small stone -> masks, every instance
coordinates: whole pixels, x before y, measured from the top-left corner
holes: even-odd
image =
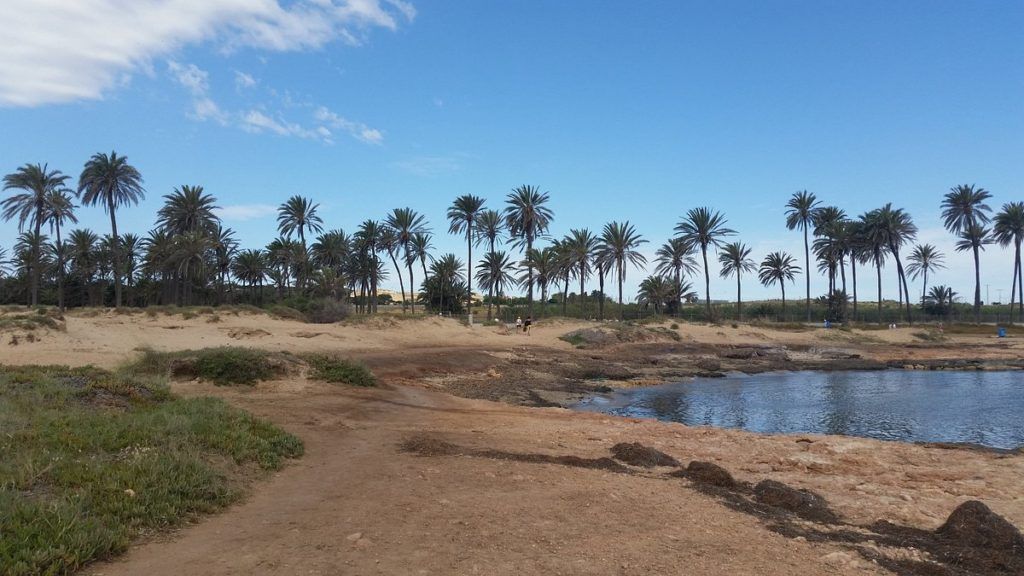
[[[348,541],[355,542],[362,538],[362,534],[361,532],[357,532],[349,535],[346,538]]]
[[[136,492],[132,489],[129,488],[124,490],[124,492],[128,497],[133,498],[136,496]]]

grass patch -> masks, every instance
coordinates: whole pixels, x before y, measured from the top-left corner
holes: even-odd
[[[268,352],[244,347],[219,347],[206,349],[171,352],[161,352],[143,348],[141,357],[126,366],[125,370],[131,374],[157,376],[167,376],[175,378],[197,378],[211,382],[217,385],[249,385],[281,375],[286,372],[287,360],[283,355],[275,356]]]
[[[355,386],[366,387],[376,386],[377,380],[370,370],[363,365],[359,363],[325,354],[311,354],[303,357],[310,367],[309,378],[334,383],[342,383]]]
[[[583,347],[587,344],[588,340],[580,333],[577,331],[575,331],[558,337],[559,339],[564,341],[572,345],[577,348]]]
[[[40,308],[33,312],[28,312],[12,314],[6,314],[0,317],[0,330],[14,330],[33,331],[41,328],[56,330],[65,330],[64,318],[56,310],[52,311]]]
[[[947,339],[945,335],[935,330],[930,331],[916,332],[912,333],[912,336],[920,340],[928,342],[942,342]]]
[[[304,313],[294,308],[283,305],[272,305],[266,310],[270,315],[280,319],[293,320],[306,323],[308,320]]]
[[[944,326],[944,334],[964,335],[993,336],[997,334],[998,326],[990,324],[975,324],[960,323],[956,324],[948,324]],[[1020,336],[1024,335],[1024,328],[1016,325],[999,325],[1004,328],[1009,336]]]
[[[753,327],[771,330],[801,332],[810,331],[821,326],[812,326],[804,323],[796,322],[778,322],[760,321],[751,321],[749,325]]]
[[[0,367],[0,473],[0,564],[5,575],[68,574],[95,560],[107,558],[124,551],[135,537],[176,526],[239,500],[256,473],[280,468],[287,459],[302,455],[301,441],[269,424],[214,398],[181,399],[172,395],[160,379],[106,372],[97,368],[32,367]]]

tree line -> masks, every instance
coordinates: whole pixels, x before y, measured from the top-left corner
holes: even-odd
[[[599,232],[577,227],[559,239],[548,235],[554,217],[547,193],[532,185],[519,186],[508,193],[502,206],[488,207],[486,199],[470,194],[457,197],[447,210],[448,232],[465,239],[467,259],[433,253],[432,232],[424,216],[411,208],[395,208],[380,219],[366,219],[350,234],[341,229],[326,229],[317,203],[298,194],[287,199],[277,209],[277,237],[263,248],[244,248],[217,215],[217,199],[200,186],[182,185],[163,197],[154,226],[145,236],[118,232],[117,214],[145,198],[143,176],[123,155],[96,153],[85,164],[77,180],[44,164],[25,164],[3,178],[2,219],[17,221],[19,235],[9,254],[0,246],[0,277],[8,275],[9,292],[29,305],[39,305],[44,288],[58,306],[185,305],[320,299],[353,305],[360,313],[375,313],[382,299],[377,288],[393,274],[399,285],[403,309],[415,312],[417,306],[458,314],[472,309],[474,285],[486,293],[487,317],[515,289],[524,290],[531,315],[536,291],[543,303],[559,292],[564,313],[571,288],[578,286],[581,315],[604,319],[607,289],[617,295],[619,315],[623,313],[623,287],[628,269],[644,270],[649,263],[639,248],[648,242],[629,221],[609,221]],[[800,190],[787,201],[785,227],[803,234],[804,260],[780,250],[766,255],[759,264],[720,211],[701,206],[685,212],[671,237],[655,251],[654,271],[640,282],[636,302],[659,313],[677,314],[683,304],[701,299],[692,282],[703,276],[705,315],[711,316],[709,249],[717,253],[719,276],[736,280],[736,316],[743,318],[742,279],[752,274],[765,286],[779,286],[784,314],[787,284],[804,275],[806,318],[812,320],[811,270],[828,279],[827,293],[819,298],[833,319],[844,320],[850,305],[856,318],[858,306],[858,265],[874,270],[879,318],[882,310],[882,267],[891,262],[897,270],[899,308],[909,323],[914,300],[927,309],[949,309],[957,295],[948,286],[928,286],[928,276],[943,268],[945,255],[931,244],[915,244],[917,228],[907,211],[889,204],[852,217],[839,207],[823,205],[814,194]],[[981,291],[980,251],[993,244],[1014,248],[1010,311],[1024,317],[1020,248],[1024,235],[1024,202],[1009,202],[993,215],[990,192],[973,185],[959,185],[947,192],[941,201],[943,224],[957,239],[956,250],[973,253],[975,274],[974,315],[980,321]],[[75,228],[79,206],[101,207],[110,218],[110,233],[101,235],[85,228]],[[922,279],[920,296],[911,297],[910,280]],[[596,280],[598,287],[588,305],[586,286]],[[474,265],[474,248],[484,250]]]

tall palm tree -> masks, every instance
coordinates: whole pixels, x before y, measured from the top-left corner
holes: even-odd
[[[432,238],[431,234],[427,232],[418,232],[413,235],[410,244],[411,253],[414,258],[420,262],[425,280],[427,279],[427,260],[431,259],[430,252],[434,247],[431,242]]]
[[[384,276],[380,260],[377,253],[382,249],[381,242],[385,227],[375,220],[365,220],[359,227],[353,238],[356,249],[360,256],[360,267],[359,274],[363,292],[368,291],[368,311],[377,312],[377,293],[378,283]]]
[[[541,290],[542,314],[546,315],[548,298],[548,291],[550,286],[555,283],[560,273],[558,255],[555,249],[550,247],[534,248],[526,253],[523,261],[520,265],[520,270],[532,269],[534,283]],[[524,284],[528,277],[524,275],[518,279],[518,284]]]
[[[410,286],[409,298],[407,300],[403,280],[402,269],[397,260],[396,256],[401,248],[398,242],[398,235],[394,228],[386,225],[382,230],[380,238],[380,243],[381,249],[387,253],[392,262],[398,276],[402,298],[402,305],[403,311],[406,310],[408,302],[414,299],[414,287]]]
[[[886,258],[887,242],[880,218],[880,211],[876,209],[859,215],[859,225],[861,229],[861,240],[863,249],[868,259],[876,267],[878,324],[882,324],[882,287],[881,270]]]
[[[836,290],[837,273],[842,277],[842,291],[846,293],[845,270],[845,260],[849,243],[847,236],[848,229],[847,225],[849,221],[844,210],[835,206],[825,206],[817,209],[812,217],[814,228],[814,235],[818,238],[813,245],[817,254],[829,264],[826,268],[829,275],[829,294]]]
[[[182,234],[189,232],[212,232],[220,219],[213,213],[218,207],[216,203],[216,198],[205,192],[202,186],[194,186],[184,185],[179,188],[175,188],[172,193],[164,196],[165,204],[157,211],[157,225],[173,233]]]
[[[42,237],[41,228],[47,217],[47,199],[52,191],[62,189],[68,176],[57,170],[49,170],[48,164],[25,164],[3,178],[4,190],[21,190],[21,192],[4,199],[0,205],[3,209],[2,216],[5,221],[18,218],[18,231],[23,231],[26,223],[32,224],[35,239]],[[40,262],[42,253],[26,253],[30,286],[30,305],[37,305],[39,301],[39,288],[41,272]],[[27,245],[30,249],[34,244]]]
[[[138,270],[138,265],[144,244],[138,235],[130,233],[121,234],[121,253],[124,263],[124,273],[126,293],[125,294],[125,301],[131,306],[133,302],[133,289],[135,280]]]
[[[37,234],[33,231],[25,231],[19,235],[14,246],[14,257],[12,261],[16,267],[17,275],[31,276],[33,269],[41,275],[43,270],[48,269],[52,263],[48,258],[49,254],[45,249],[49,238],[44,234]]]
[[[750,258],[751,250],[748,246],[740,242],[732,242],[724,246],[719,254],[719,261],[722,266],[721,275],[724,279],[735,274],[737,285],[737,316],[738,320],[742,320],[741,278],[743,272],[751,272],[757,269],[755,262]]]
[[[232,263],[231,270],[233,275],[242,282],[248,285],[254,302],[262,304],[262,285],[267,272],[267,261],[265,252],[258,249],[250,249],[239,252]],[[257,293],[257,284],[261,290]]]
[[[572,271],[572,275],[579,279],[580,285],[580,311],[582,317],[586,318],[585,295],[586,297],[585,284],[592,274],[592,257],[598,246],[598,240],[589,229],[571,229],[569,234],[563,239],[564,254]]]
[[[681,284],[684,274],[695,275],[697,268],[697,263],[694,257],[694,246],[680,238],[671,238],[656,251],[656,261],[657,265],[655,272],[660,275],[667,275],[672,274],[676,283]]]
[[[86,163],[80,176],[77,191],[84,205],[92,205],[101,204],[110,217],[113,242],[111,256],[115,287],[115,307],[119,308],[122,302],[121,271],[123,264],[121,258],[116,219],[116,211],[120,206],[135,205],[145,198],[142,176],[136,168],[128,163],[127,158],[112,151],[109,155],[102,153],[94,154]]]
[[[820,203],[814,194],[804,190],[793,194],[786,205],[786,225],[789,230],[799,229],[803,231],[805,248],[806,292],[806,305],[807,321],[811,321],[810,274],[810,252],[808,234],[808,230],[812,224]]]
[[[795,277],[802,270],[796,264],[796,259],[788,253],[781,251],[777,251],[768,254],[762,262],[758,271],[759,280],[766,287],[778,282],[782,293],[782,319],[785,320],[786,301],[785,294],[785,283],[794,281]]]
[[[76,229],[71,231],[68,238],[69,252],[71,263],[71,276],[79,281],[85,292],[83,296],[82,304],[94,304],[94,299],[90,291],[99,265],[96,250],[99,238],[95,233],[87,229]]]
[[[959,252],[970,251],[975,255],[979,255],[986,245],[993,244],[993,240],[990,229],[980,224],[974,223],[966,225],[960,232],[954,249]],[[980,271],[976,263],[975,274],[976,285],[975,300],[975,321],[980,323]]]
[[[221,225],[218,220],[208,235],[212,243],[213,258],[217,277],[217,304],[221,304],[225,298],[225,289],[230,271],[231,262],[238,249],[238,243],[234,236],[234,231]]]
[[[500,241],[504,232],[504,224],[505,220],[499,211],[493,210],[484,210],[479,213],[475,227],[476,232],[479,242],[487,242],[489,252],[494,252],[496,247],[496,243]]]
[[[967,229],[973,226],[982,227],[990,222],[990,218],[988,214],[991,210],[986,201],[993,197],[990,193],[981,187],[977,187],[973,185],[958,185],[945,194],[941,205],[943,222],[946,229],[952,233],[959,236]],[[981,301],[980,282],[980,250],[977,246],[972,248],[975,264],[975,274],[976,284],[975,288],[974,309],[976,322],[980,322]]]
[[[293,234],[298,234],[302,249],[300,254],[304,255],[306,251],[306,233],[318,233],[323,231],[323,221],[318,214],[319,205],[306,198],[299,195],[294,195],[278,207],[278,231],[287,238],[291,238]],[[297,268],[300,273],[297,278],[299,288],[305,288],[305,275],[306,261],[297,262]]]
[[[736,234],[734,230],[725,227],[726,221],[723,215],[706,207],[690,209],[686,216],[675,228],[681,239],[695,246],[700,246],[702,254],[705,279],[705,291],[706,313],[709,319],[711,315],[710,294],[710,276],[707,258],[707,250],[710,245],[716,248],[722,246],[724,237]]]
[[[909,214],[902,209],[893,208],[891,203],[888,203],[877,211],[877,230],[885,243],[896,264],[898,277],[901,284],[903,299],[906,304],[906,315],[908,324],[912,322],[910,302],[905,271],[900,256],[900,249],[903,245],[912,241],[916,238],[917,228]]]
[[[641,237],[634,226],[628,220],[622,223],[613,221],[605,225],[600,240],[600,249],[605,255],[605,259],[610,265],[609,269],[614,269],[618,286],[618,300],[621,320],[624,316],[622,286],[625,279],[628,264],[638,269],[647,262],[646,257],[638,251],[639,247],[648,241]]]
[[[993,234],[994,240],[1004,247],[1013,244],[1015,249],[1013,283],[1011,287],[1010,317],[1012,323],[1015,294],[1019,303],[1018,318],[1024,321],[1024,278],[1022,278],[1021,246],[1024,239],[1024,202],[1011,202],[1003,205],[1001,210],[994,218]]]
[[[403,250],[407,267],[411,295],[415,290],[415,285],[413,271],[413,265],[415,261],[411,246],[413,236],[418,233],[428,232],[425,218],[414,210],[410,208],[395,208],[388,216],[386,220],[387,225],[395,230],[397,243]],[[410,297],[411,312],[415,313],[415,297]]]
[[[197,282],[201,280],[207,268],[210,252],[214,246],[212,238],[207,234],[201,231],[190,231],[175,237],[175,245],[174,260],[184,282],[182,286],[181,302],[186,306],[193,304],[192,296]]]
[[[72,200],[70,190],[63,188],[55,188],[48,192],[45,199],[44,219],[49,223],[51,231],[55,232],[56,241],[54,252],[58,274],[58,307],[62,313],[65,309],[65,295],[64,291],[65,269],[65,260],[66,252],[61,237],[61,228],[66,222],[77,223],[77,218],[74,213],[75,206]]]
[[[528,185],[523,185],[514,189],[506,198],[505,218],[507,231],[528,254],[533,248],[533,244],[536,239],[545,235],[553,218],[553,213],[546,205],[549,200],[549,194],[540,192],[536,186]],[[529,315],[533,315],[533,270],[532,265],[527,259],[527,296]]]
[[[485,200],[475,195],[467,194],[456,198],[447,211],[447,216],[450,224],[448,233],[455,234],[465,234],[468,254],[467,263],[467,308],[470,324],[472,324],[472,247],[475,239],[474,230],[474,225],[482,212]]]
[[[929,272],[933,273],[946,267],[943,265],[944,255],[932,244],[920,244],[915,246],[913,250],[907,258],[908,264],[905,271],[915,280],[920,276],[923,276],[923,283],[921,301],[923,305],[927,293],[928,277]]]
[[[673,299],[678,297],[677,291],[674,285],[675,281],[663,275],[651,275],[642,280],[638,287],[637,302],[643,307],[653,306],[656,314],[660,313],[662,304],[668,305]]]
[[[478,264],[476,278],[482,288],[487,288],[490,294],[496,294],[498,299],[498,313],[500,317],[500,300],[506,288],[515,284],[514,272],[515,267],[510,256],[504,251],[488,252]],[[489,300],[488,307],[488,319],[491,318]]]

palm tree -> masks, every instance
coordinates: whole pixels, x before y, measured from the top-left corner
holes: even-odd
[[[94,278],[99,265],[96,249],[99,239],[95,233],[87,229],[76,229],[69,232],[68,243],[70,247],[71,273],[72,277],[77,278],[85,291],[83,304],[94,304],[94,299],[90,293]]]
[[[1015,250],[1013,283],[1011,287],[1010,317],[1012,323],[1015,294],[1020,304],[1018,318],[1024,320],[1024,278],[1022,278],[1021,247],[1024,236],[1024,202],[1011,202],[1003,205],[1001,210],[994,218],[993,234],[994,240],[1004,247],[1013,244]]]
[[[8,197],[0,204],[3,208],[2,215],[5,222],[17,217],[19,232],[23,231],[26,222],[32,225],[35,239],[41,237],[41,228],[47,216],[47,199],[52,191],[63,188],[64,182],[70,177],[57,170],[49,170],[46,164],[26,164],[3,178],[3,190],[21,190],[22,192]],[[39,263],[42,257],[41,253],[27,253],[27,261],[30,286],[30,305],[37,305],[39,301],[39,289],[41,270]]]
[[[413,235],[410,243],[410,247],[412,252],[412,256],[421,263],[424,279],[427,279],[427,260],[431,259],[430,252],[435,247],[431,244],[432,234],[425,232],[418,232]]]
[[[214,262],[217,275],[217,304],[223,303],[225,297],[224,293],[232,259],[238,248],[238,243],[234,237],[234,231],[229,228],[224,228],[218,221],[208,234],[212,243]]]
[[[262,286],[267,270],[267,261],[265,252],[258,249],[242,250],[235,258],[231,268],[233,275],[239,280],[245,283],[249,286],[254,301],[260,304],[262,303]],[[257,285],[259,285],[260,293],[255,292]]]
[[[488,252],[478,264],[476,278],[482,288],[487,288],[490,294],[496,294],[498,299],[498,314],[500,317],[500,300],[506,288],[515,284],[515,279],[513,274],[515,267],[509,255],[504,251]],[[490,300],[488,306],[488,319],[490,319]]]
[[[979,255],[986,245],[993,244],[993,240],[990,229],[980,224],[972,223],[964,227],[959,234],[957,243],[955,245],[955,250],[959,252],[972,251],[974,255]],[[975,305],[975,319],[976,323],[980,322],[980,272],[976,262],[975,275],[976,282]]]
[[[44,249],[49,238],[43,234],[37,234],[33,231],[25,231],[20,234],[14,246],[14,256],[12,260],[16,267],[18,274],[28,276],[35,270],[40,274],[52,264],[47,257],[48,253]]]
[[[706,207],[690,209],[685,218],[675,228],[681,239],[695,246],[700,246],[704,265],[706,312],[709,319],[711,315],[710,294],[710,276],[707,258],[707,250],[709,245],[717,248],[722,245],[724,237],[736,234],[734,230],[725,227],[726,221],[723,215]]]
[[[660,313],[662,303],[667,305],[673,299],[678,297],[677,291],[673,285],[675,281],[663,275],[652,275],[641,281],[638,288],[637,303],[644,307],[653,306],[656,314]]]
[[[807,321],[811,321],[810,274],[810,252],[808,234],[808,230],[813,222],[816,212],[820,203],[814,194],[805,190],[794,193],[786,205],[786,225],[789,230],[799,229],[803,231],[805,248],[806,292],[806,305]]]
[[[963,231],[973,226],[982,227],[990,222],[990,218],[988,214],[991,210],[986,201],[992,197],[989,192],[973,185],[959,185],[953,188],[945,195],[941,205],[943,209],[942,216],[945,228],[952,233],[960,236]],[[981,298],[980,285],[980,252],[978,247],[973,247],[973,253],[975,264],[975,274],[976,284],[975,288],[974,309],[976,322],[980,322]]]
[[[126,289],[125,300],[131,306],[133,302],[133,291],[134,283],[137,273],[138,264],[143,245],[142,240],[135,234],[127,233],[121,235],[121,253],[124,263],[124,275],[126,283]]]
[[[138,170],[127,162],[127,157],[118,155],[112,151],[109,155],[102,153],[94,154],[85,165],[80,177],[77,191],[84,205],[92,205],[101,204],[106,212],[110,215],[113,242],[111,258],[115,285],[115,307],[121,307],[121,271],[122,265],[116,219],[116,209],[122,206],[138,204],[145,196],[142,177]]]
[[[900,247],[909,242],[913,241],[916,236],[917,228],[913,223],[909,214],[902,209],[893,209],[891,202],[887,204],[877,211],[877,232],[884,241],[897,266],[897,272],[903,295],[903,299],[906,304],[906,314],[908,324],[912,322],[911,311],[906,275],[900,257],[899,251]]]
[[[411,312],[415,313],[415,298],[412,294],[415,290],[413,271],[413,264],[415,260],[411,247],[412,238],[416,234],[430,231],[426,228],[426,219],[411,208],[395,208],[388,216],[385,223],[395,231],[397,245],[403,248],[409,278],[410,290],[410,300]]]
[[[523,185],[514,189],[506,198],[505,218],[508,232],[527,253],[533,249],[533,243],[537,238],[545,235],[553,218],[553,212],[545,205],[549,200],[549,193],[541,193],[536,186],[528,185]],[[527,259],[527,298],[530,316],[533,314],[533,270],[532,265]]]
[[[220,219],[213,213],[218,207],[216,203],[216,198],[209,194],[205,193],[202,186],[191,186],[185,185],[175,189],[172,193],[164,196],[165,204],[157,211],[157,226],[177,234],[183,234],[189,232],[212,232]]]
[[[293,234],[298,234],[302,248],[302,254],[305,254],[306,243],[305,236],[306,232],[313,233],[320,233],[323,229],[323,221],[317,214],[319,205],[304,197],[295,194],[278,207],[278,230],[285,238],[291,238]],[[298,263],[299,274],[297,278],[299,287],[304,289],[305,281],[305,260]]]
[[[192,304],[192,295],[198,279],[201,279],[206,270],[209,253],[215,246],[210,236],[200,231],[190,231],[175,237],[175,244],[174,261],[177,265],[177,269],[185,281],[182,287],[181,302],[187,306]]]
[[[392,228],[386,225],[382,230],[380,238],[380,246],[383,251],[386,251],[394,266],[399,280],[403,311],[406,310],[408,302],[413,299],[414,286],[410,286],[410,291],[409,298],[407,301],[403,281],[402,270],[397,260],[396,254],[400,248],[398,244],[398,233]]]
[[[484,204],[484,199],[473,195],[468,194],[457,197],[446,213],[450,223],[449,234],[465,234],[468,254],[467,267],[472,267],[472,247],[474,239],[474,225],[482,212]],[[472,268],[467,268],[467,310],[469,314],[469,323],[472,324]]]
[[[74,213],[75,206],[70,195],[70,190],[63,188],[55,188],[48,192],[45,199],[44,219],[49,223],[51,230],[55,232],[56,241],[54,252],[58,274],[58,307],[62,313],[65,309],[64,279],[65,275],[65,258],[66,252],[61,237],[61,228],[66,222],[77,223],[78,221]]]
[[[358,275],[362,284],[361,292],[369,291],[368,310],[372,312],[377,312],[377,291],[378,283],[384,276],[377,252],[382,249],[381,242],[383,235],[384,227],[379,222],[372,220],[367,220],[362,223],[354,236],[355,245],[360,258]]]
[[[721,275],[724,279],[735,274],[737,283],[737,319],[742,321],[741,278],[742,272],[751,272],[757,269],[755,262],[750,259],[751,249],[746,245],[740,242],[734,242],[725,245],[719,255],[719,261],[722,266]]]
[[[552,247],[545,247],[540,249],[535,248],[527,252],[523,261],[520,265],[520,270],[527,270],[532,269],[534,283],[541,290],[542,314],[546,314],[549,288],[556,280],[560,272],[557,251]],[[523,275],[518,281],[519,285],[527,282],[527,275]]]
[[[923,274],[923,282],[921,302],[923,303],[927,293],[928,275],[931,271],[933,273],[940,269],[946,268],[943,263],[944,256],[933,244],[918,244],[908,257],[908,263],[906,270],[914,281]]]
[[[836,273],[842,277],[842,291],[846,293],[845,270],[845,259],[849,245],[848,232],[848,219],[844,210],[834,206],[825,206],[817,209],[812,217],[814,228],[814,235],[818,238],[813,246],[818,257],[827,263],[826,269],[829,277],[829,294],[836,290]]]
[[[609,270],[614,269],[618,285],[618,298],[620,319],[624,318],[623,297],[622,285],[625,279],[628,263],[638,269],[647,262],[646,257],[638,251],[639,246],[648,242],[639,235],[632,223],[626,221],[621,223],[613,221],[605,225],[600,240],[600,249],[609,265]]]
[[[586,317],[585,306],[585,283],[591,274],[592,256],[598,246],[598,240],[589,229],[571,229],[569,234],[563,239],[564,254],[568,265],[572,271],[572,275],[578,278],[580,283],[580,309],[581,317]]]
[[[660,275],[672,274],[676,283],[681,284],[684,274],[695,275],[697,268],[697,263],[694,257],[694,246],[680,238],[671,238],[656,251],[656,261],[657,265],[655,272]]]
[[[479,242],[488,242],[489,252],[494,252],[497,242],[501,240],[502,235],[504,231],[504,219],[499,211],[493,210],[484,210],[479,213],[475,227],[476,232]]]
[[[786,299],[785,294],[785,281],[794,281],[795,275],[801,272],[800,267],[796,265],[796,259],[792,256],[785,252],[777,251],[768,254],[761,263],[758,273],[759,279],[763,285],[767,287],[774,283],[778,283],[782,293],[782,319],[785,320]]]

